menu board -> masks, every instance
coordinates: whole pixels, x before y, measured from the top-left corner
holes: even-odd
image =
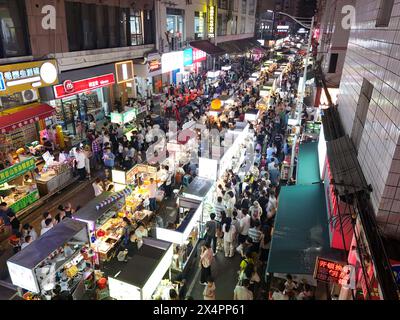
[[[314,272],[314,278],[320,281],[334,283],[339,283],[339,280],[344,276],[342,273],[343,268],[346,264],[344,263],[331,260],[320,257],[317,257]]]

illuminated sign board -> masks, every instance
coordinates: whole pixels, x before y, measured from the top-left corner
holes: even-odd
[[[163,73],[169,72],[175,70],[183,68],[183,51],[174,51],[176,52],[171,52],[163,54],[161,58],[162,72]]]
[[[204,31],[204,14],[203,12],[199,12],[199,20],[198,33],[202,35],[203,35]]]
[[[208,9],[208,37],[210,38],[214,38],[215,36],[215,32],[216,14],[216,6],[209,6]]]
[[[120,62],[115,64],[115,68],[117,77],[117,83],[122,83],[130,81],[132,81],[134,77],[133,65],[133,61],[127,61],[123,62]]]
[[[192,48],[188,48],[183,51],[183,66],[188,66],[192,64],[193,62],[193,50]]]
[[[207,56],[206,52],[203,51],[195,48],[193,50],[193,58],[192,56],[193,63],[204,61],[206,60]]]
[[[319,257],[317,257],[314,272],[314,278],[320,281],[334,283],[339,283],[344,276],[346,275],[342,272],[344,267],[347,264]]]
[[[55,86],[54,87],[55,98],[62,98],[80,93],[84,93],[84,92],[103,87],[111,85],[115,83],[115,79],[114,74],[109,74],[96,77],[85,79],[73,82],[67,79],[63,84]]]
[[[161,63],[161,56],[158,54],[149,54],[147,58],[147,63],[149,76],[158,75],[156,74],[161,74],[161,68],[162,70]]]
[[[48,60],[46,61],[40,61],[21,63],[10,65],[0,65],[0,95],[9,95],[31,89],[36,89],[52,85],[58,83],[58,70],[56,60]]]

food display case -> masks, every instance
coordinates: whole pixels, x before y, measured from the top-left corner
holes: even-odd
[[[39,193],[33,171],[36,167],[35,163],[35,159],[31,157],[13,165],[1,171],[0,172],[0,200],[7,203],[8,206],[16,213],[17,217],[26,209],[40,198]]]
[[[74,177],[71,165],[66,163],[62,164],[57,162],[53,162],[50,166],[45,165],[42,170],[40,176],[36,180],[40,196],[45,196],[45,195],[54,193],[78,179]]]
[[[61,286],[61,289],[69,291],[75,299],[81,299],[88,288],[93,286],[92,280],[94,279],[93,268],[93,256],[92,251],[89,246],[89,236],[87,224],[70,218],[66,218],[36,240],[19,252],[10,258],[7,262],[8,269],[12,282],[16,286],[38,295],[39,294],[43,299],[51,299],[53,290],[57,284]]]
[[[105,272],[108,277],[110,297],[119,300],[151,300],[154,294],[159,295],[164,284],[163,278],[168,278],[168,271],[170,267],[173,253],[173,248],[172,243],[155,239],[144,237],[143,244],[140,248],[129,252],[127,261],[120,261],[114,260],[106,265]]]

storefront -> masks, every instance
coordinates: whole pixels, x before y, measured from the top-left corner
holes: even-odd
[[[40,139],[40,132],[53,123],[53,119],[54,109],[48,105],[39,103],[40,98],[38,89],[51,86],[58,83],[58,68],[55,60],[47,60],[5,65],[0,66],[0,152],[6,152],[23,147],[27,144]]]
[[[74,145],[78,142],[86,138],[85,131],[85,126],[91,121],[102,122],[113,110],[121,110],[128,100],[129,97],[133,97],[132,81],[133,79],[133,61],[124,61],[113,64],[109,64],[82,69],[74,70],[63,72],[59,76],[61,84],[57,85],[52,88],[45,88],[40,91],[41,97],[54,107],[56,111],[57,123],[61,124],[65,137],[74,136],[70,144]]]
[[[93,267],[93,257],[90,253],[88,229],[86,223],[66,218],[21,251],[10,258],[7,262],[8,270],[13,284],[18,287],[28,291],[24,294],[23,298],[28,300],[36,297],[43,300],[50,300],[54,294],[52,292],[56,285],[60,285],[62,291],[65,290],[70,292],[75,300],[82,299],[85,293],[89,290],[94,288],[95,278]]]
[[[36,166],[34,158],[29,158],[1,171],[0,172],[0,189],[1,201],[4,202],[16,213],[17,217],[21,215],[23,211],[39,199],[39,193],[33,172]]]
[[[151,53],[143,60],[134,60],[134,70],[135,76],[136,92],[137,96],[145,97],[152,96],[152,94],[157,94],[162,93],[162,77],[161,58],[160,54],[156,53]]]

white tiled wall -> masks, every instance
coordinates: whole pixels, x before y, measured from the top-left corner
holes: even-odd
[[[388,28],[376,28],[375,26],[380,0],[356,0],[356,24],[351,31],[343,74],[340,89],[341,94],[338,99],[339,111],[346,133],[351,134],[356,109],[362,83],[364,77],[373,84],[374,89],[359,149],[358,157],[366,179],[373,187],[371,198],[380,226],[387,235],[400,238],[400,128],[400,0],[396,0]]]

